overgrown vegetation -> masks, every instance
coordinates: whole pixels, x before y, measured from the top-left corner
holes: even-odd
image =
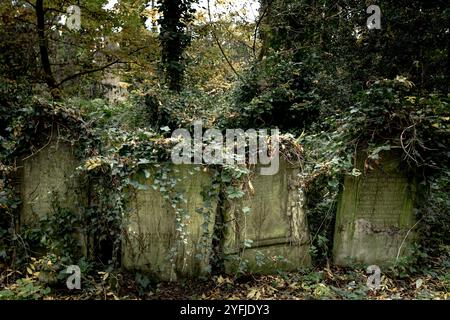
[[[62,298],[286,298],[380,299],[389,298],[448,299],[450,256],[450,189],[449,30],[450,10],[445,1],[376,1],[382,11],[382,30],[366,29],[366,3],[361,1],[302,1],[286,0],[260,1],[259,17],[254,20],[241,18],[243,11],[215,12],[198,6],[195,1],[158,1],[157,5],[147,7],[147,1],[121,0],[109,11],[102,8],[108,1],[81,0],[82,30],[70,30],[58,21],[58,12],[65,12],[67,1],[18,1],[0,3],[0,238],[0,299],[40,299],[55,295]],[[169,259],[175,261],[178,250],[187,237],[185,229],[189,216],[182,204],[187,200],[178,189],[179,179],[171,178],[170,147],[175,144],[169,133],[178,127],[192,130],[193,120],[202,119],[205,128],[280,128],[286,150],[302,151],[295,160],[302,163],[301,182],[307,196],[307,211],[311,237],[311,253],[317,268],[293,273],[249,278],[244,262],[236,277],[223,276],[223,257],[220,252],[221,216],[217,217],[213,238],[213,257],[209,257],[213,267],[214,278],[185,284],[186,289],[163,283],[141,273],[129,274],[121,270],[121,245],[127,235],[122,222],[127,215],[128,190],[149,188],[141,181],[152,176],[154,189],[160,192],[175,212],[177,239]],[[364,270],[359,266],[345,270],[330,266],[337,201],[344,176],[363,174],[355,166],[355,152],[366,152],[365,172],[376,167],[384,150],[401,150],[403,168],[418,180],[421,196],[415,205],[419,240],[411,257],[400,261],[384,274],[381,291],[373,292],[365,288]],[[20,221],[21,198],[16,182],[20,171],[20,160],[40,152],[53,138],[73,146],[82,166],[73,172],[90,191],[79,212],[66,211],[55,194],[52,211],[43,219],[28,227]],[[203,191],[204,206],[197,211],[205,217],[204,233],[208,232],[208,222],[216,213],[212,208],[213,199],[219,199],[219,208],[228,201],[243,198],[248,190],[249,167],[237,166],[209,166],[213,176],[213,189]],[[79,265],[83,275],[83,292],[72,296],[64,287],[67,265]],[[73,234],[83,234],[85,249]],[[225,7],[238,1],[216,1]]]

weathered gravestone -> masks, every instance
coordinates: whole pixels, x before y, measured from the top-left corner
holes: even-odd
[[[368,264],[384,264],[392,261],[401,256],[407,255],[409,246],[414,237],[413,228],[415,223],[414,212],[415,185],[401,169],[400,158],[400,153],[391,151],[382,153],[379,165],[375,168],[366,172],[357,177],[346,176],[338,206],[335,229],[333,254],[335,263],[342,265],[358,262]],[[364,172],[364,155],[360,153],[357,167]]]
[[[226,271],[230,273],[235,272],[245,264],[248,271],[258,273],[272,273],[278,270],[295,270],[301,267],[309,266],[311,262],[309,252],[309,233],[304,205],[305,201],[303,192],[300,187],[298,175],[299,169],[288,165],[285,161],[280,161],[280,167],[278,173],[274,175],[260,175],[257,167],[250,180],[253,187],[249,195],[240,201],[230,201],[224,217],[226,223],[225,228],[224,251],[226,256],[225,263]]]
[[[20,218],[21,225],[35,226],[41,220],[50,216],[55,213],[55,210],[62,209],[67,210],[75,214],[81,214],[80,210],[86,202],[86,196],[83,192],[83,188],[76,174],[76,168],[79,164],[74,154],[72,146],[55,138],[43,148],[34,154],[25,158],[21,162],[21,167],[19,183],[22,203],[21,207]],[[80,240],[80,245],[85,252],[86,248],[84,236],[80,232],[77,236]]]
[[[169,199],[165,199],[160,191],[153,188],[154,180],[154,170],[150,169],[150,177],[141,182],[148,187],[144,190],[133,190],[128,215],[126,219],[126,236],[123,243],[123,257],[122,264],[126,269],[142,271],[153,275],[162,280],[176,280],[180,277],[193,277],[206,274],[210,271],[209,263],[217,199],[204,199],[202,193],[205,188],[211,188],[211,177],[209,173],[193,165],[174,165],[171,175],[173,179],[178,179],[175,189],[182,194],[186,202],[180,205],[189,213],[189,218],[180,222],[187,222],[183,229],[186,234],[186,241],[180,244],[180,232],[176,226],[176,215]],[[205,204],[210,201],[209,214],[203,214],[196,211],[200,208],[205,208]]]

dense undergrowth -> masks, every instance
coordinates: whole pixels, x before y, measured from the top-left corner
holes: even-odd
[[[398,269],[394,268],[382,272],[380,289],[374,290],[367,286],[367,274],[365,268],[353,267],[342,268],[331,267],[301,270],[294,273],[281,273],[270,275],[246,275],[238,277],[227,275],[215,275],[208,279],[193,279],[176,283],[155,281],[145,275],[137,273],[99,271],[90,273],[82,278],[81,289],[69,291],[65,286],[46,283],[39,279],[34,270],[30,269],[25,277],[11,270],[4,270],[0,275],[0,280],[6,285],[0,293],[0,299],[37,299],[52,300],[56,299],[69,300],[100,299],[114,300],[125,299],[129,300],[176,299],[226,299],[235,300],[286,299],[293,300],[326,299],[354,299],[363,300],[367,299],[380,300],[414,299],[425,300],[434,299],[449,300],[450,282],[448,273],[449,263],[448,258],[429,260],[428,266],[419,272],[400,275]]]
[[[354,28],[365,24],[365,8],[360,1],[344,1],[343,8],[320,0],[316,6],[305,6],[300,1],[273,1],[272,18],[261,20],[261,41],[257,47],[237,46],[235,51],[228,49],[240,62],[250,55],[253,60],[241,63],[234,77],[218,48],[208,53],[209,43],[201,37],[202,31],[209,42],[218,34],[227,35],[227,30],[216,30],[214,37],[206,26],[197,30],[196,47],[190,48],[189,57],[198,59],[199,67],[187,66],[185,80],[172,91],[159,78],[160,73],[148,74],[148,69],[125,68],[117,74],[128,81],[128,94],[125,100],[111,102],[99,94],[84,95],[78,88],[89,83],[73,83],[58,97],[32,82],[27,74],[34,69],[11,61],[14,51],[6,50],[0,57],[0,217],[0,299],[121,299],[197,298],[208,299],[321,299],[445,299],[449,299],[450,237],[450,118],[448,86],[448,49],[445,41],[449,33],[442,30],[448,21],[449,9],[441,10],[437,0],[425,6],[419,2],[385,1],[384,22],[390,28],[370,31]],[[316,268],[267,276],[251,275],[244,269],[235,275],[224,275],[220,269],[221,257],[214,253],[214,275],[207,279],[185,281],[178,284],[160,283],[148,275],[121,271],[121,244],[125,236],[122,223],[127,201],[124,190],[147,188],[139,182],[149,176],[148,165],[158,165],[155,175],[159,180],[152,187],[161,192],[176,212],[179,242],[184,242],[186,213],[180,205],[185,199],[175,188],[179,180],[170,178],[170,148],[174,143],[169,134],[176,128],[192,128],[193,120],[203,120],[204,128],[280,128],[286,157],[292,152],[302,164],[301,180],[308,199],[307,212],[311,238],[311,252]],[[418,240],[410,257],[382,270],[382,287],[376,291],[367,289],[365,268],[356,265],[346,269],[330,266],[337,201],[344,175],[361,175],[354,162],[355,152],[366,152],[364,172],[377,166],[383,151],[398,150],[402,153],[402,168],[417,179],[421,196],[415,202]],[[32,226],[21,225],[19,214],[21,203],[16,183],[21,159],[39,152],[54,138],[72,145],[81,164],[74,173],[88,186],[91,197],[79,215],[61,208],[56,197],[47,218]],[[205,194],[205,205],[199,214],[212,215],[208,202],[221,189],[228,190],[224,196],[234,199],[245,196],[249,169],[244,166],[211,166],[216,186]],[[82,290],[69,292],[65,285],[67,265],[78,264],[82,273]],[[89,251],[83,255],[79,243],[70,236],[76,230],[82,230],[90,240]],[[199,56],[207,56],[223,62],[218,76]],[[133,63],[140,67],[147,58],[138,56]],[[261,46],[260,58],[253,52]],[[340,15],[347,10],[347,21]],[[135,38],[132,27],[128,38]],[[411,26],[420,26],[421,33]],[[26,49],[16,55],[26,55]]]
[[[2,298],[169,298],[169,291],[174,290],[173,284],[156,284],[154,279],[143,274],[128,274],[120,270],[120,246],[124,235],[122,225],[126,200],[123,192],[124,188],[146,188],[134,177],[138,175],[147,176],[145,166],[152,163],[163,163],[169,159],[168,149],[173,143],[168,134],[170,127],[164,128],[142,126],[142,114],[136,112],[133,105],[108,103],[99,99],[91,101],[73,100],[62,103],[50,103],[35,99],[6,119],[8,138],[3,140],[2,181],[2,211],[6,213],[2,219]],[[347,113],[327,119],[320,127],[329,126],[329,131],[320,131],[313,127],[296,138],[290,134],[287,141],[302,146],[304,188],[308,193],[308,216],[311,232],[311,253],[318,266],[330,264],[337,196],[341,179],[344,174],[359,174],[352,164],[352,155],[355,151],[354,138],[378,126],[367,122],[367,118],[382,123],[392,116],[403,118],[404,123],[401,127],[381,128],[395,132],[392,136],[405,133],[405,128],[414,127],[414,135],[409,133],[405,141],[383,140],[381,146],[370,140],[363,142],[369,153],[368,163],[376,162],[380,151],[405,145],[411,146],[404,154],[405,164],[427,176],[421,183],[425,191],[417,206],[417,218],[422,221],[419,228],[420,240],[410,258],[399,261],[385,274],[382,290],[373,293],[364,286],[364,268],[344,270],[338,268],[303,271],[297,274],[282,274],[274,276],[253,276],[242,270],[232,278],[223,275],[213,280],[203,280],[201,297],[195,284],[186,282],[176,289],[180,297],[231,298],[374,298],[447,298],[449,257],[448,237],[449,215],[448,170],[443,162],[448,155],[440,148],[446,143],[428,137],[431,129],[446,137],[445,126],[448,120],[437,114],[448,107],[444,99],[403,96],[395,89],[399,84],[404,89],[404,79],[385,82],[362,94],[359,103]],[[15,158],[36,152],[46,143],[49,136],[40,137],[34,134],[37,130],[44,132],[58,131],[59,137],[75,145],[78,156],[84,163],[76,173],[92,182],[92,197],[81,218],[75,214],[60,209],[56,198],[53,213],[46,219],[39,222],[39,226],[16,228],[20,199],[10,180],[15,170]],[[218,183],[226,183],[236,190],[232,194],[242,196],[240,180],[246,175],[246,168],[231,167],[219,170]],[[75,296],[65,289],[66,267],[72,264],[80,265],[83,276],[84,289]],[[93,236],[91,251],[84,258],[80,253],[79,244],[70,236],[76,226],[81,227],[86,233]],[[175,210],[183,195],[168,192],[178,181],[161,179],[156,188],[164,191]],[[363,111],[372,94],[385,96],[385,105],[369,115]],[[416,102],[424,105],[416,114],[412,108]],[[425,153],[427,158],[419,153],[421,147],[436,154]],[[159,171],[161,176],[170,168],[163,165]],[[371,135],[387,136],[389,132],[378,132]],[[36,255],[36,248],[47,255]],[[390,98],[386,98],[386,90],[393,93]],[[180,222],[186,213],[180,210]]]

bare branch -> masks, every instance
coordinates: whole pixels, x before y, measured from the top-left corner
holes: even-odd
[[[209,20],[210,24],[212,28],[212,34],[215,41],[219,48],[227,63],[238,78],[240,78],[240,76],[233,66],[232,64],[226,55],[219,41],[215,32],[215,28],[212,22],[211,14],[210,9],[210,2],[209,0],[207,1],[207,5]]]
[[[272,5],[273,1],[274,0],[271,0],[265,7],[257,22],[255,27],[253,40],[253,44],[252,48],[254,57],[256,58],[256,46],[257,32],[263,19],[267,13],[270,6]]]

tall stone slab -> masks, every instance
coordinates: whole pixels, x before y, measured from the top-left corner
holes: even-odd
[[[84,198],[81,192],[81,186],[76,174],[76,169],[79,164],[74,154],[73,148],[69,144],[54,139],[46,147],[21,161],[20,187],[22,204],[21,209],[21,223],[32,224],[45,217],[53,212],[53,204],[56,200],[57,205],[63,208],[68,209],[74,212],[78,212]]]
[[[194,277],[207,274],[210,269],[209,265],[217,199],[204,199],[202,194],[205,189],[211,188],[211,174],[193,165],[174,165],[173,175],[178,181],[175,187],[183,196],[187,203],[182,203],[182,207],[187,210],[189,217],[185,222],[186,241],[180,245],[179,231],[176,227],[176,215],[169,199],[165,199],[161,192],[152,188],[154,181],[154,171],[150,167],[151,176],[141,182],[149,188],[145,190],[135,190],[131,192],[131,198],[128,215],[125,222],[126,236],[123,243],[123,252],[122,263],[124,268],[131,270],[138,270],[152,275],[157,279],[174,281],[179,278]],[[198,208],[205,208],[205,201],[210,201],[209,214],[198,213]]]
[[[356,262],[367,264],[385,264],[393,261],[397,258],[408,254],[408,248],[414,237],[413,227],[415,223],[414,210],[414,203],[416,188],[413,180],[409,178],[402,169],[400,161],[400,153],[391,151],[382,153],[379,165],[375,168],[366,172],[357,177],[349,176],[345,177],[343,188],[338,205],[335,229],[333,254],[335,263],[341,265],[349,264]],[[357,167],[364,172],[364,155],[360,153]]]
[[[50,216],[54,213],[57,208],[65,209],[75,214],[81,214],[81,210],[86,204],[87,195],[83,186],[76,172],[76,168],[80,163],[75,157],[73,145],[55,138],[44,147],[32,155],[24,158],[21,162],[21,169],[19,172],[19,185],[22,203],[20,213],[20,222],[22,226],[36,226],[40,220]],[[86,239],[83,233],[80,232],[73,235],[80,240],[80,253],[86,254]]]
[[[301,188],[298,175],[300,168],[289,166],[285,161],[280,161],[280,169],[276,175],[260,175],[259,168],[255,169],[250,179],[252,187],[242,201],[230,201],[225,214],[225,237],[224,241],[225,265],[226,271],[230,273],[236,272],[244,264],[247,271],[266,274],[282,270],[290,271],[310,265],[311,261],[309,253],[309,233],[304,205],[305,198]]]

